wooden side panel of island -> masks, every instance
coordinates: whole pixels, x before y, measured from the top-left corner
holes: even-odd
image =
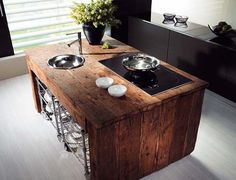
[[[178,160],[191,153],[194,149],[198,130],[204,93],[204,89],[199,89],[188,94],[184,94],[173,98],[147,111],[133,114],[110,126],[99,129],[95,129],[92,125],[88,123],[88,129],[90,144],[91,172],[91,178],[95,180],[115,179],[130,179],[132,180],[141,178]]]

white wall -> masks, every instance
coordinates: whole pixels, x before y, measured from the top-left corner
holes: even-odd
[[[156,12],[162,14],[166,12],[173,13],[181,15],[186,15],[189,17],[189,21],[204,25],[215,25],[220,21],[225,21],[229,24],[235,29],[236,29],[236,0],[152,0],[152,12]]]
[[[23,55],[18,55],[10,56],[2,58],[0,58],[0,80],[11,78],[17,76],[24,74],[28,72],[26,63],[25,59],[25,55],[21,54]]]

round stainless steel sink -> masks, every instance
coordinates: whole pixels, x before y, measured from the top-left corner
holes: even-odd
[[[64,54],[66,55],[59,55],[52,58],[48,60],[48,66],[55,69],[71,69],[79,67],[83,65],[85,61],[85,59],[81,56],[69,54]]]

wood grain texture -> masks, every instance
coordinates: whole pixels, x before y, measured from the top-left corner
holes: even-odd
[[[139,162],[140,160],[139,176],[142,177],[156,170],[157,163],[158,159],[157,152],[158,154],[157,149],[159,145],[159,137],[158,137],[160,133],[159,129],[160,117],[160,106],[156,106],[155,108],[150,110],[143,113],[143,117],[141,123],[141,130],[140,147]]]
[[[32,100],[30,80],[28,74],[2,81],[0,81],[0,95],[1,99],[0,104],[1,117],[0,120],[1,124],[0,137],[1,146],[0,151],[0,180],[85,180],[84,174],[82,166],[72,154],[65,151],[62,144],[58,142],[55,129],[51,126],[50,122],[46,121],[38,114],[34,110],[34,103]],[[204,99],[203,110],[201,118],[195,150],[188,156],[168,166],[160,171],[157,171],[148,176],[144,177],[142,180],[228,180],[236,179],[236,158],[235,154],[236,144],[236,105],[231,105],[223,98],[207,90]],[[19,137],[22,139],[19,142]]]
[[[65,43],[61,44],[46,46],[26,51],[28,67],[32,77],[36,76],[45,84],[72,116],[89,134],[90,150],[91,178],[96,180],[117,179],[138,179],[168,165],[173,162],[184,157],[194,149],[200,117],[204,90],[207,85],[207,83],[174,67],[162,61],[161,64],[174,71],[186,77],[190,78],[192,82],[186,84],[166,91],[153,96],[151,96],[98,62],[99,60],[106,59],[128,52],[137,52],[137,50],[108,37],[106,37],[116,48],[108,50],[102,50],[100,46],[91,46],[85,41],[83,41],[83,50],[86,61],[83,67],[70,70],[60,70],[52,69],[47,66],[47,61],[49,58],[59,54],[76,54],[76,47],[69,48]],[[95,82],[97,77],[108,76],[113,78],[116,83],[123,84],[128,87],[128,92],[123,98],[114,98],[108,95],[107,91],[96,87]],[[37,93],[34,98],[37,103],[38,101]],[[32,81],[34,87],[36,82]]]
[[[125,53],[133,52],[137,52],[137,50],[111,38],[106,37],[115,48],[106,50],[101,49],[101,46],[92,46],[87,43],[87,41],[83,41],[83,56],[85,57],[86,61],[83,67],[71,70],[60,70],[52,69],[47,66],[47,60],[52,57],[61,54],[77,54],[77,49],[76,44],[69,48],[66,43],[64,43],[34,48],[25,52],[26,53],[29,69],[33,71],[35,75],[39,77],[59,100],[64,105],[68,106],[70,108],[73,117],[86,116],[91,123],[98,128],[112,124],[115,121],[123,118],[127,114],[141,110],[153,105],[160,103],[160,101],[183,93],[188,93],[192,90],[206,86],[206,83],[165,63],[161,62],[164,65],[171,69],[188,77],[194,81],[185,86],[167,91],[167,93],[151,96],[146,93],[98,62],[99,60],[106,59]],[[105,90],[98,89],[95,84],[95,80],[102,76],[109,76],[115,79],[115,83],[125,84],[128,88],[128,92],[124,98],[116,99],[109,96]],[[113,107],[112,112],[110,107]]]
[[[33,55],[33,59],[31,56],[27,56],[28,61],[31,69],[46,85],[59,100],[63,104],[68,106],[76,112],[77,111],[83,112],[90,121],[98,128],[107,125],[112,124],[114,120],[119,119],[123,116],[131,112],[137,111],[140,109],[159,102],[158,98],[151,97],[140,89],[134,97],[134,93],[137,88],[123,79],[116,77],[117,75],[96,61],[103,59],[110,58],[114,53],[137,51],[130,47],[122,45],[119,49],[119,46],[109,53],[105,54],[97,55],[97,52],[101,51],[101,47],[96,47],[91,48],[88,44],[88,51],[93,55],[84,55],[86,60],[85,66],[71,70],[57,70],[47,67],[47,59],[50,57],[55,56],[55,52],[73,53],[72,49],[69,49],[66,44],[48,47],[43,54],[44,48],[36,51],[37,53]],[[107,74],[98,75],[102,72],[108,72],[116,81],[116,83],[120,83],[126,85],[128,88],[128,93],[124,98],[118,99],[112,97],[108,95],[107,91],[97,88],[94,81],[99,77]],[[84,44],[84,50],[86,54],[86,47]],[[42,57],[42,54],[47,57]],[[113,107],[112,112],[110,107]],[[80,112],[76,114],[79,116]],[[46,52],[51,49],[52,51]],[[41,55],[37,54],[41,52]],[[38,57],[35,59],[35,55]]]
[[[185,138],[188,126],[188,123],[191,124],[189,121],[192,121],[191,113],[190,113],[192,108],[197,108],[192,106],[193,94],[189,94],[187,95],[186,95],[178,97],[175,109],[175,113],[173,121],[174,127],[173,132],[173,136],[171,144],[169,158],[169,162],[173,162],[177,160],[181,157],[183,153],[184,147]]]
[[[189,154],[194,150],[197,137],[198,129],[200,121],[202,107],[203,101],[200,99],[203,99],[204,95],[204,90],[200,90],[202,91],[199,91],[194,94],[190,114],[190,118],[188,122],[188,126],[185,138],[185,146],[183,150],[183,155],[185,156]]]
[[[28,70],[30,79],[32,86],[31,85],[32,90],[32,94],[34,101],[35,108],[38,113],[41,112],[42,108],[41,110],[41,106],[38,92],[37,84],[35,78],[36,76],[35,75],[30,68],[29,64],[28,66]]]
[[[113,180],[119,179],[119,173],[118,162],[116,158],[118,156],[117,151],[115,140],[116,136],[115,125],[112,125],[108,128],[103,128],[98,130],[93,127],[89,122],[88,124],[89,141],[90,151],[91,173],[91,179],[94,180],[111,179],[115,179]]]
[[[118,122],[119,130],[119,135],[116,137],[119,138],[119,179],[135,179],[138,177],[139,171],[139,160],[140,144],[141,130],[140,132],[142,115],[143,114],[139,113],[129,117],[125,120]]]
[[[116,122],[115,124],[99,129],[94,128],[91,123],[89,127],[88,126],[90,137],[91,156],[92,170],[92,176],[96,179],[137,179],[145,176],[170,164],[184,157],[193,151],[195,145],[200,118],[203,96],[204,90],[176,97],[152,108],[147,111],[128,115],[126,118]]]
[[[159,125],[158,132],[159,130],[159,143],[158,148],[156,152],[158,158],[157,167],[155,168],[159,169],[164,167],[169,164],[169,157],[172,139],[173,138],[174,126],[173,119],[174,121],[175,109],[177,101],[178,100],[174,99],[172,100],[162,104],[161,109]]]

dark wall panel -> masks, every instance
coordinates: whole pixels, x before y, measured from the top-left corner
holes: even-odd
[[[7,21],[3,4],[3,2],[4,1],[0,0],[0,31],[0,57],[8,56],[9,55],[13,55],[14,53],[11,40],[9,31]]]
[[[114,0],[113,3],[118,6],[118,10],[116,13],[116,17],[122,21],[122,25],[119,26],[119,28],[112,27],[111,31],[111,35],[112,37],[125,43],[129,42],[128,41],[128,17],[131,16],[138,17],[143,19],[150,20],[151,16],[151,0]]]
[[[168,55],[168,62],[176,67],[196,76],[209,82],[209,89],[231,100],[236,101],[236,60],[236,52],[220,46],[211,43],[207,41],[203,41],[198,39],[175,32],[171,31],[170,36]]]
[[[140,19],[130,17],[129,22],[129,31],[128,44],[146,53],[154,56],[164,61],[166,61],[167,57],[168,44],[169,36],[169,30],[146,22]]]

